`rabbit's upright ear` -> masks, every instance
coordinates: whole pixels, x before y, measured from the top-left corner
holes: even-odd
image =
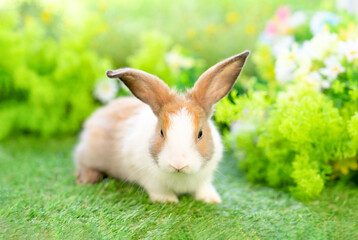
[[[250,52],[246,51],[244,52],[226,59],[220,62],[213,66],[203,73],[195,84],[193,88],[189,91],[188,96],[198,102],[203,108],[206,112],[209,117],[211,114],[213,105],[223,98],[226,94],[227,95],[232,88],[244,65],[247,57]]]
[[[161,109],[164,104],[170,101],[171,97],[170,90],[168,86],[161,80],[157,77],[146,72],[134,69],[128,68],[121,68],[123,69],[112,70],[108,70],[106,73],[107,76],[111,78],[119,78],[130,90],[136,97],[142,101],[150,106],[154,113],[154,114],[158,115]]]

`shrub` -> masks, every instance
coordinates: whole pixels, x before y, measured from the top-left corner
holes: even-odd
[[[100,58],[93,50],[88,49],[89,39],[95,34],[98,29],[92,25],[91,27],[76,27],[67,25],[66,16],[31,4],[31,8],[24,4],[19,6],[19,12],[11,11],[0,15],[0,53],[2,57],[0,61],[0,139],[17,132],[29,132],[44,136],[60,135],[77,132],[83,120],[97,105],[92,93],[95,80],[105,75],[105,71],[111,66],[109,59]]]
[[[319,13],[327,17],[322,24],[304,22],[295,28],[285,24],[290,22],[290,11],[286,8],[280,8],[274,19],[279,22],[269,22],[263,35],[273,34],[261,37],[258,50],[253,57],[257,65],[259,75],[255,87],[267,86],[268,91],[249,92],[247,96],[238,97],[235,93],[217,105],[216,118],[222,125],[231,126],[225,135],[225,142],[239,159],[239,167],[245,170],[250,181],[267,183],[269,186],[285,188],[299,199],[308,200],[319,196],[327,181],[339,178],[358,169],[358,146],[357,142],[358,126],[358,105],[357,101],[358,55],[353,53],[358,44],[350,44],[358,41],[358,28],[356,19],[347,14]],[[285,20],[278,21],[281,16]],[[316,29],[318,24],[322,29]],[[229,117],[230,112],[235,113]]]

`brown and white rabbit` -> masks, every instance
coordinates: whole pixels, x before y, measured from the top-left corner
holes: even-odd
[[[192,89],[188,90],[186,94],[178,94],[174,91],[170,91],[169,87],[157,77],[142,71],[129,68],[125,68],[107,72],[107,76],[111,78],[119,78],[137,98],[133,97],[122,97],[97,110],[84,124],[84,128],[74,154],[74,159],[77,169],[77,183],[97,183],[102,177],[102,173],[113,177],[138,184],[144,188],[153,202],[178,202],[177,195],[187,193],[193,194],[195,199],[211,203],[221,203],[221,198],[212,184],[213,174],[222,157],[223,149],[220,136],[211,119],[214,104],[224,97],[232,88],[250,52],[246,51],[218,63],[202,74]]]

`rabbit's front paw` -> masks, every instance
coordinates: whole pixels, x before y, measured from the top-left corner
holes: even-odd
[[[177,203],[178,201],[178,199],[176,195],[175,194],[153,193],[149,193],[150,200],[153,202],[170,203]]]
[[[207,184],[198,189],[196,193],[195,194],[195,199],[201,201],[208,203],[221,203],[221,198],[219,194],[218,194],[216,190],[212,185],[213,184]]]
[[[79,184],[92,184],[97,183],[103,178],[103,174],[98,171],[88,168],[83,167],[79,169],[78,169],[76,173],[76,183]]]

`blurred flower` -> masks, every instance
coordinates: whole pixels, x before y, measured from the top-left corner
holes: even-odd
[[[298,43],[293,43],[292,46],[292,53],[299,67],[298,72],[299,70],[300,74],[307,74],[311,71],[310,70],[312,63],[312,59],[310,55],[311,51],[311,47],[309,42],[307,41],[306,41],[301,45],[296,44]]]
[[[258,39],[259,37],[259,42],[265,45],[269,45],[270,46],[272,44],[273,40],[274,39],[269,36],[264,32],[263,32],[259,35]]]
[[[331,26],[335,26],[338,24],[339,20],[339,16],[330,12],[324,11],[318,11],[312,18],[310,24],[310,28],[311,32],[315,35],[321,32],[325,28],[326,24]]]
[[[351,62],[355,59],[358,58],[358,39],[354,40],[350,39],[347,41],[342,41],[338,43],[338,47],[337,49],[339,54],[341,54],[345,56],[349,62]]]
[[[289,8],[287,7],[280,7],[276,12],[276,13],[273,19],[267,22],[264,32],[261,34],[260,39],[263,43],[271,44],[275,42],[275,38],[284,36],[290,33],[292,28],[291,23],[294,25],[298,25],[301,20],[300,15],[292,16],[291,17],[291,12]],[[292,19],[290,18],[293,17]]]
[[[245,28],[245,33],[248,35],[254,35],[256,32],[255,26],[250,24],[251,25],[247,25]]]
[[[193,29],[188,29],[187,31],[187,35],[189,39],[194,39],[195,38],[197,34],[195,30]]]
[[[323,80],[321,75],[316,71],[309,73],[305,79],[305,83],[310,87],[314,88],[316,91],[320,91],[322,86],[322,82]]]
[[[256,126],[253,123],[242,120],[238,120],[240,121],[235,121],[231,124],[230,128],[230,132],[234,135],[243,134],[241,133],[248,132],[254,132],[256,130]]]
[[[328,52],[333,50],[336,46],[337,40],[337,36],[338,35],[330,33],[326,30],[320,32],[316,35],[308,42],[307,42],[305,47],[307,52],[309,53],[312,59],[321,60],[323,59]]]
[[[322,80],[322,84],[321,85],[323,89],[327,89],[330,88],[331,84],[331,82],[327,80]]]
[[[275,18],[279,21],[284,21],[288,20],[289,16],[290,16],[291,12],[289,8],[285,6],[278,8],[278,10],[276,12]]]
[[[41,20],[45,23],[49,23],[51,21],[52,17],[50,12],[46,10],[44,10],[43,12],[42,10],[41,16]]]
[[[194,66],[194,59],[184,56],[181,53],[180,55],[180,50],[178,47],[174,47],[171,51],[167,53],[165,57],[166,61],[172,70],[179,70],[180,68],[187,69],[188,69]]]
[[[291,86],[287,88],[287,91],[280,91],[277,96],[277,103],[280,104],[284,104],[286,102],[293,102],[297,101],[297,89],[294,88],[296,87]]]
[[[285,83],[294,79],[294,71],[296,68],[295,58],[292,53],[288,50],[281,52],[277,57],[277,60],[275,64],[275,69],[274,69],[276,77],[277,80],[281,83]]]
[[[217,30],[217,29],[216,25],[212,24],[208,25],[205,29],[206,34],[211,35],[213,35]]]
[[[269,21],[266,26],[265,30],[264,31],[267,37],[270,38],[275,36],[278,30],[276,25],[273,21]]]
[[[226,18],[226,22],[229,24],[234,24],[238,21],[240,16],[238,12],[229,12],[228,14],[227,12]]]
[[[95,87],[94,94],[95,97],[101,102],[105,104],[106,103],[107,103],[115,98],[119,90],[119,86],[116,80],[114,79],[105,79],[98,81]]]
[[[293,36],[287,35],[289,36],[284,36],[277,39],[274,43],[272,49],[272,53],[273,51],[274,56],[280,55],[283,52],[289,50],[294,42],[295,41]]]
[[[289,23],[290,27],[295,28],[300,26],[304,24],[307,20],[307,15],[302,11],[298,11],[291,15],[290,17],[288,21],[289,21]]]
[[[324,62],[326,66],[324,67],[326,68],[322,68],[319,70],[321,74],[327,77],[327,80],[331,82],[333,80],[337,78],[338,74],[339,74],[345,71],[345,69],[341,64],[338,57],[334,55],[332,55],[326,59],[325,60]]]

